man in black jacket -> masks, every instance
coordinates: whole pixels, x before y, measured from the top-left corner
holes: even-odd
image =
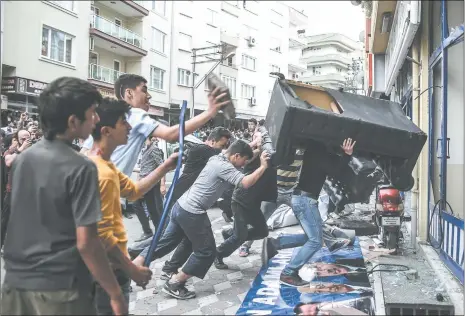
[[[306,145],[307,150],[303,153],[303,163],[301,171],[292,195],[292,209],[297,219],[305,232],[304,234],[290,235],[282,235],[276,239],[272,238],[265,238],[262,250],[262,263],[267,264],[269,259],[278,253],[278,249],[284,249],[302,246],[281,273],[280,282],[287,285],[296,287],[308,285],[309,282],[302,279],[299,275],[299,271],[322,246],[323,234],[323,223],[318,208],[318,197],[322,189],[324,183],[328,175],[336,174],[342,167],[348,163],[355,144],[349,137],[341,146],[343,152],[342,156],[329,152],[327,148],[323,143],[311,140]]]

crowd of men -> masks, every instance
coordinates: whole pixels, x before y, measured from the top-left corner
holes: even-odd
[[[302,280],[298,272],[323,245],[323,225],[317,206],[317,199],[329,169],[346,162],[356,144],[350,139],[345,140],[330,167],[317,152],[325,150],[320,143],[309,144],[312,150],[298,149],[293,164],[277,167],[270,163],[271,151],[265,146],[266,132],[261,121],[249,120],[250,141],[233,140],[232,133],[223,127],[213,129],[204,142],[189,151],[182,174],[174,190],[169,210],[169,218],[157,247],[150,252],[151,238],[139,249],[127,249],[128,238],[122,215],[121,198],[150,205],[149,216],[155,228],[160,225],[162,195],[166,190],[163,179],[167,172],[174,169],[178,158],[177,152],[163,161],[155,146],[157,139],[176,141],[179,136],[179,126],[165,126],[148,116],[150,96],[145,78],[137,75],[125,74],[118,78],[115,85],[117,99],[103,98],[95,87],[86,81],[65,76],[51,82],[39,97],[39,115],[44,137],[32,146],[30,131],[17,130],[16,147],[5,156],[5,163],[10,169],[8,197],[9,217],[4,230],[2,217],[2,241],[6,273],[2,295],[3,314],[127,315],[131,280],[144,288],[152,278],[152,271],[143,264],[174,252],[163,268],[164,292],[178,299],[188,299],[196,296],[186,288],[186,281],[195,276],[202,279],[213,264],[219,269],[229,269],[223,261],[238,249],[250,248],[251,241],[263,239],[262,259],[265,264],[280,249],[302,246],[281,274],[281,283],[296,287],[308,285],[310,281]],[[268,238],[266,220],[281,201],[290,204],[304,231],[301,235],[285,235],[276,239]],[[222,232],[224,240],[217,246],[207,213],[217,200],[229,192],[234,228]],[[227,101],[222,101],[226,94],[217,89],[209,93],[207,110],[185,122],[185,134],[193,133],[214,118]],[[136,182],[130,178],[144,145],[141,161],[141,172]],[[330,250],[337,251],[349,243],[342,239],[331,243]],[[306,165],[321,164],[318,174],[310,174]],[[84,140],[81,151],[72,144],[76,139]]]

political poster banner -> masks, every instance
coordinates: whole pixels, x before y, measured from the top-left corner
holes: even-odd
[[[282,271],[298,248],[282,250],[274,257],[260,270],[236,315],[374,315],[374,304],[373,293],[358,239],[356,239],[354,245],[331,254],[325,247],[316,253],[312,258],[300,271],[300,276],[311,284],[301,287],[293,287],[280,284],[279,279]]]

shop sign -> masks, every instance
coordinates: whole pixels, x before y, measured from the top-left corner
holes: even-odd
[[[36,96],[40,95],[47,85],[47,83],[25,78],[17,77],[7,77],[2,79],[2,93],[16,93],[29,95]]]
[[[163,117],[164,115],[164,109],[162,108],[157,107],[153,106],[150,106],[149,110],[148,111],[149,114],[152,115],[159,116]]]
[[[107,97],[115,99],[116,98],[114,92],[114,90],[108,89],[106,89],[98,87],[99,88],[97,88],[99,92],[100,92],[103,97]]]

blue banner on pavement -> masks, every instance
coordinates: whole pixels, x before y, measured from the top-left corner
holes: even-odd
[[[280,284],[279,279],[282,271],[293,255],[299,248],[283,250],[269,261],[268,265],[263,266],[253,283],[241,306],[235,315],[368,315],[374,315],[374,306],[373,295],[358,239],[356,239],[354,245],[338,251],[332,255],[325,247],[316,253],[312,258],[301,270],[299,274],[305,280],[310,281],[310,285],[298,288]]]

